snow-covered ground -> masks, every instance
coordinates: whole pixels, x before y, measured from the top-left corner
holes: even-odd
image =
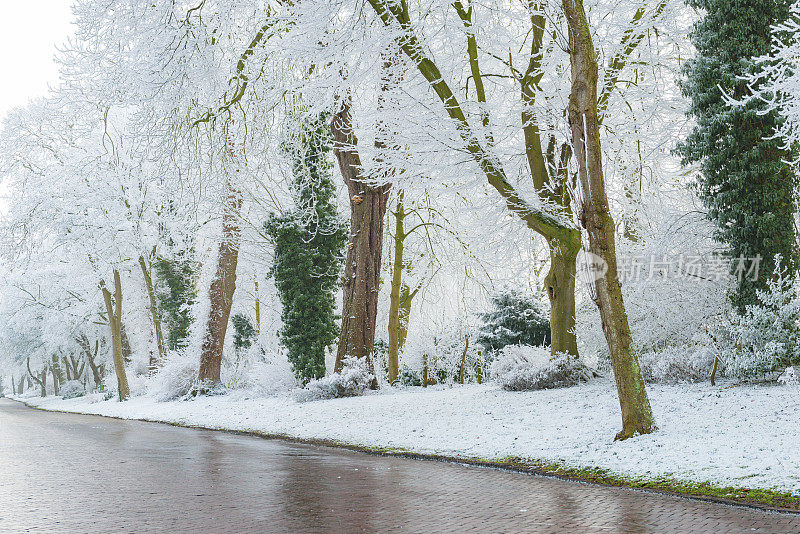
[[[651,385],[648,390],[659,429],[656,433],[616,443],[612,440],[621,425],[614,383],[604,378],[579,387],[535,392],[506,392],[493,385],[390,390],[361,397],[298,403],[289,396],[248,398],[240,393],[181,401],[159,402],[144,396],[124,402],[102,401],[98,395],[68,400],[28,397],[25,402],[47,409],[179,423],[214,428],[251,431],[296,437],[335,440],[354,445],[392,447],[418,452],[489,459],[510,457],[561,462],[574,467],[602,467],[624,475],[643,476],[671,475],[679,479],[745,487],[793,491],[800,490],[800,386]]]

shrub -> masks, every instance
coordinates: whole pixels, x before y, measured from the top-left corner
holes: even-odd
[[[254,393],[260,396],[270,396],[286,392],[297,386],[297,381],[293,371],[284,352],[272,358],[253,362],[249,375],[249,389]]]
[[[491,296],[492,311],[478,315],[483,322],[477,342],[485,347],[487,351],[497,351],[508,345],[550,345],[551,339],[549,316],[549,312],[542,303],[531,296],[509,288],[505,288]]]
[[[69,399],[74,398],[81,397],[85,395],[85,390],[83,385],[80,381],[72,380],[65,383],[62,387],[60,391],[61,395],[63,399]]]
[[[708,347],[698,346],[700,347],[672,347],[657,351],[650,351],[639,355],[639,361],[644,379],[648,382],[679,383],[684,382],[694,383],[708,380],[713,364],[715,356],[715,351]]]
[[[288,357],[286,349],[278,344],[277,338],[274,334],[267,332],[255,339],[251,347],[242,351],[237,359],[223,362],[223,382],[228,389],[241,391],[244,395],[265,396],[271,396],[289,391],[299,386]]]
[[[793,366],[788,368],[778,377],[777,381],[781,384],[787,385],[794,384],[800,384],[800,376]]]
[[[399,384],[405,386],[422,386],[422,378],[421,373],[405,365],[401,365],[399,373],[398,380]]]
[[[148,393],[158,401],[166,401],[184,397],[196,388],[198,380],[198,358],[192,356],[181,350],[170,353],[157,373],[149,379],[148,388]]]
[[[630,279],[623,279],[622,291],[636,354],[642,355],[649,353],[660,354],[664,351],[679,351],[694,352],[699,345],[714,346],[715,342],[710,333],[719,338],[719,329],[726,321],[725,314],[731,308],[727,293],[731,283],[727,275],[720,281],[673,273],[667,277],[647,277],[648,267],[644,267],[638,279],[629,274]],[[598,308],[591,299],[585,299],[578,308],[576,329],[581,354],[597,353],[603,368],[611,368],[607,341],[602,329]],[[632,257],[659,259],[664,256],[663,248],[654,247],[638,254],[635,248],[623,253],[628,258],[629,266]],[[634,268],[624,267],[630,272]]]
[[[373,355],[372,353],[373,360],[374,372],[381,382],[388,382],[388,351],[389,347],[387,342],[383,339],[376,339],[373,346]]]
[[[414,336],[409,338],[404,349],[401,367],[405,367],[416,375],[421,383],[427,367],[428,385],[454,383],[460,382],[462,365],[464,369],[464,382],[475,381],[482,347],[474,341],[478,336],[474,329],[461,318],[446,320],[440,324],[433,323],[421,324],[415,329]]]
[[[249,318],[245,315],[241,313],[237,313],[230,319],[234,328],[234,338],[233,343],[235,349],[238,353],[251,347],[256,336],[256,330]]]
[[[190,259],[181,258],[175,259],[160,258],[154,263],[157,285],[157,295],[163,324],[167,331],[166,343],[170,350],[175,350],[186,345],[192,320],[191,307],[196,298],[195,282],[196,283],[198,267],[197,263]]]
[[[725,356],[726,374],[743,378],[757,378],[795,364],[800,363],[800,332],[797,327],[800,316],[800,305],[793,288],[793,279],[777,258],[774,274],[767,282],[768,290],[756,290],[759,304],[747,305],[743,314],[733,316],[728,327],[728,332],[732,340],[731,347]]]
[[[357,396],[361,395],[368,390],[375,377],[369,372],[365,360],[353,357],[344,359],[342,371],[320,379],[310,381],[303,389],[295,390],[294,399],[299,402]]]
[[[596,376],[594,372],[581,362],[580,358],[566,354],[559,354],[552,357],[547,349],[540,347],[520,345],[510,345],[503,348],[492,363],[491,371],[492,379],[508,391],[522,391],[559,388],[573,386]]]

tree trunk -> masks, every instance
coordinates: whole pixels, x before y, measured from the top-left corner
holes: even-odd
[[[409,233],[406,233],[404,223],[407,213],[405,212],[403,191],[399,191],[395,213],[394,254],[393,261],[388,330],[388,373],[390,383],[396,382],[399,372],[399,356],[403,349],[407,335],[412,301],[419,288],[412,291],[408,285],[403,281],[403,273],[407,266],[404,260],[404,242]]]
[[[131,363],[132,359],[132,349],[128,335],[126,330],[125,323],[120,320],[120,333],[121,349],[122,353],[123,361],[127,364]]]
[[[414,296],[418,293],[419,287],[412,291],[408,285],[403,283],[401,287],[400,294],[399,321],[398,349],[399,353],[402,353],[407,337],[411,311],[411,307]]]
[[[260,334],[261,319],[260,316],[260,308],[259,287],[258,282],[256,279],[254,282],[255,310],[255,319],[256,323],[255,325],[256,335],[259,336]]]
[[[715,356],[710,377],[710,382],[712,386],[715,386],[716,382],[716,375],[718,368],[718,366],[719,358]]]
[[[123,401],[128,399],[130,395],[130,391],[124,366],[122,343],[122,293],[120,276],[118,270],[114,269],[114,281],[115,287],[114,300],[113,304],[111,294],[102,280],[101,286],[108,314],[112,340],[112,353],[114,365],[118,383],[119,400]]]
[[[569,104],[569,120],[582,197],[581,221],[588,234],[590,251],[608,268],[604,276],[598,273],[594,285],[595,293],[594,297],[600,312],[603,330],[608,344],[621,407],[623,428],[615,439],[626,439],[635,435],[649,433],[656,429],[638,362],[632,350],[632,339],[617,273],[614,227],[605,190],[602,166],[597,97],[598,65],[582,0],[563,0],[563,6],[569,28],[569,36],[572,82]]]
[[[405,211],[403,202],[404,192],[400,190],[397,197],[397,203],[394,215],[395,220],[394,249],[388,327],[388,351],[387,366],[389,383],[394,384],[398,378],[399,372],[400,334],[401,326],[401,289],[403,285],[402,277],[404,265],[404,240],[406,236],[404,228]]]
[[[334,150],[342,176],[347,186],[350,199],[351,228],[343,282],[343,299],[342,326],[334,371],[340,371],[345,357],[350,356],[366,359],[368,369],[374,374],[372,355],[374,343],[379,288],[384,218],[390,184],[375,186],[364,183],[361,173],[361,162],[356,148],[357,140],[352,128],[349,100],[346,100],[339,111],[334,115],[331,125],[334,142]],[[372,383],[372,388],[377,388],[377,378]]]
[[[17,389],[15,379],[13,375],[12,376],[12,392],[13,394],[17,394]]]
[[[96,340],[93,356],[89,340],[82,331],[76,339],[76,340],[84,352],[87,361],[92,372],[94,382],[96,386],[102,388],[102,368],[96,364],[95,361],[99,348],[99,341]]]
[[[28,373],[33,382],[39,385],[40,389],[41,397],[46,397],[47,395],[46,387],[47,377],[47,366],[45,365],[39,377],[33,374],[30,367],[30,359],[29,356],[26,361]]]
[[[462,354],[460,365],[459,374],[459,383],[463,385],[465,380],[466,355],[468,351],[469,345],[469,336],[465,334],[465,348]]]
[[[72,375],[70,366],[66,356],[62,354],[62,361],[64,368],[67,382],[72,380]]]
[[[581,246],[579,232],[564,232],[563,238],[553,238],[548,241],[550,252],[550,268],[545,280],[545,285],[551,306],[550,314],[551,350],[552,355],[563,353],[578,356],[578,351],[575,324],[575,292],[577,256]]]
[[[210,309],[204,338],[202,343],[199,379],[209,387],[219,383],[224,342],[236,285],[236,273],[240,241],[239,219],[243,201],[242,192],[236,188],[229,175],[225,184],[227,190],[222,222],[222,237],[218,250],[218,260],[216,274],[209,291]],[[229,138],[229,151],[233,159],[237,157],[233,151],[232,144]],[[241,170],[237,166],[236,173]]]
[[[157,356],[151,351],[149,365],[151,372],[155,370],[164,360],[166,352],[164,342],[162,331],[162,326],[160,316],[160,312],[158,308],[151,276],[144,256],[140,256],[139,263],[143,276],[149,300],[149,309],[154,330],[157,352]]]
[[[75,380],[79,380],[84,374],[86,363],[80,361],[80,357],[76,359],[74,355],[71,354],[69,357],[69,363],[71,363],[72,369],[72,375]]]
[[[58,396],[59,394],[61,379],[60,367],[59,365],[58,356],[53,355],[51,362],[50,369],[52,375],[53,383],[54,395]]]

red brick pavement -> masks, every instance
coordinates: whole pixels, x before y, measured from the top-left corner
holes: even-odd
[[[93,417],[36,411],[10,401],[0,400],[0,532],[96,533],[157,532],[247,533],[276,532],[311,533],[403,532],[554,533],[800,533],[800,517],[616,488],[610,488],[503,471],[435,462],[379,457],[327,448],[290,444],[244,436]]]

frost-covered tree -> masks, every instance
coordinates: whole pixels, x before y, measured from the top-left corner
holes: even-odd
[[[583,225],[590,230],[588,245],[613,257],[615,217],[632,240],[649,240],[660,223],[657,193],[679,182],[667,148],[683,117],[671,86],[677,57],[685,55],[673,24],[680,0],[603,0],[567,5],[558,0],[519,3],[424,0],[414,3],[372,0],[362,6],[350,0],[306,0],[302,2],[130,0],[76,0],[77,33],[62,55],[62,80],[52,99],[16,113],[0,144],[1,171],[11,190],[0,292],[0,342],[30,359],[32,375],[52,377],[53,354],[84,357],[96,383],[115,384],[101,367],[111,370],[125,330],[131,339],[132,359],[112,368],[151,377],[131,380],[131,388],[158,383],[158,399],[216,387],[248,387],[277,376],[267,366],[291,376],[284,348],[310,378],[324,373],[324,350],[336,337],[333,315],[342,244],[333,221],[338,210],[351,212],[338,366],[349,356],[361,357],[358,384],[375,374],[370,362],[375,332],[389,331],[389,367],[400,373],[399,351],[408,333],[402,371],[426,377],[422,383],[481,381],[485,371],[472,323],[493,288],[504,284],[541,289],[551,301],[552,350],[577,354],[575,295],[581,288],[575,267]],[[620,389],[624,411],[638,392],[618,294],[603,287],[591,294],[616,307],[602,317],[617,337],[605,341],[622,363]],[[295,121],[285,102],[301,94],[304,119],[311,116],[319,149],[332,127],[332,150],[307,150],[301,159],[282,153],[280,125]],[[575,62],[588,66],[578,81],[597,93],[579,102],[567,76]],[[248,337],[242,317],[254,316],[259,334],[251,349],[231,354]],[[277,295],[266,276],[274,258],[274,278],[283,299],[284,321],[258,319],[278,312]],[[163,365],[148,369],[143,346],[157,347]],[[299,181],[310,167],[325,168],[324,179]],[[328,180],[328,160],[339,162],[340,179]],[[161,319],[170,349],[162,352],[157,331]],[[259,300],[254,281],[270,288],[270,300]],[[272,242],[263,232],[265,219],[275,224]],[[394,261],[390,275],[381,257],[390,250]],[[383,232],[387,205],[396,222]],[[578,130],[580,112],[588,117],[586,131]],[[14,358],[18,376],[28,362]],[[405,330],[413,306],[414,331]]]

